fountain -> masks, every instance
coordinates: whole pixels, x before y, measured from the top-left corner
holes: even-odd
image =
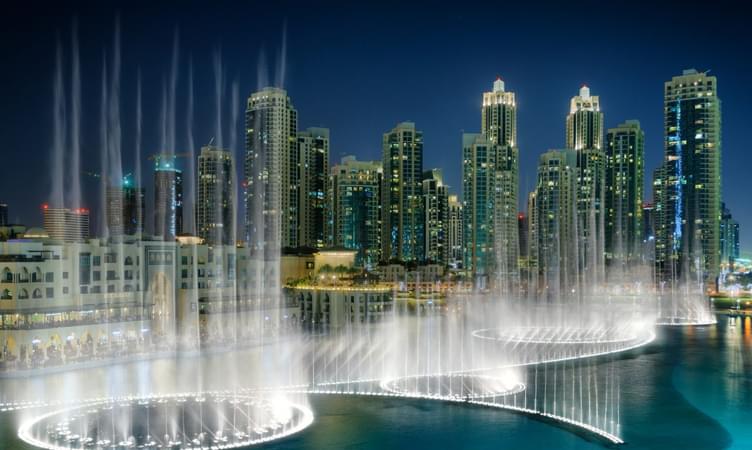
[[[97,448],[236,448],[259,444],[294,434],[311,425],[314,414],[308,406],[308,395],[362,395],[456,402],[523,413],[584,430],[613,443],[621,443],[620,377],[607,362],[618,355],[648,344],[655,338],[653,323],[675,325],[711,323],[713,316],[701,306],[702,289],[676,289],[654,296],[637,288],[629,295],[611,293],[599,252],[601,238],[591,233],[565,250],[576,263],[566,270],[557,266],[543,284],[523,294],[505,282],[499,292],[452,293],[441,306],[433,298],[420,304],[424,293],[416,292],[414,304],[393,292],[379,324],[350,319],[339,329],[296,327],[286,307],[280,284],[280,209],[278,193],[250,180],[276,176],[258,169],[246,176],[243,194],[251,200],[245,213],[254,226],[245,231],[245,246],[219,245],[208,247],[134,237],[134,244],[153,265],[167,264],[165,255],[196,262],[179,277],[153,276],[135,296],[138,309],[152,313],[137,316],[139,355],[147,360],[135,368],[113,369],[95,389],[76,373],[67,393],[44,402],[30,402],[23,391],[3,404],[2,410],[24,412],[18,436],[30,446],[51,450]],[[163,86],[159,150],[175,157],[182,138],[191,155],[186,175],[189,197],[195,193],[193,65],[188,63],[185,134],[177,132],[176,111],[181,110],[179,37],[175,32],[169,79]],[[104,65],[101,98],[101,176],[121,180],[123,159],[120,114],[120,43],[116,28],[111,63]],[[237,153],[240,98],[237,80],[231,84],[228,116],[226,72],[219,49],[213,54],[214,96],[213,144]],[[55,81],[55,134],[53,180],[56,201],[63,203],[62,159],[68,139],[60,50]],[[80,82],[77,41],[74,36],[71,131],[74,173],[79,171]],[[116,355],[106,361],[120,363],[132,357],[118,359],[127,345],[115,344],[115,336],[126,334],[107,323],[104,336],[91,337],[94,356]],[[141,184],[142,91],[139,77],[136,108],[136,183]],[[102,243],[122,256],[126,244],[109,233],[102,217]],[[195,232],[193,202],[186,202],[188,232]],[[122,259],[102,262],[122,274],[127,263]],[[612,275],[610,287],[626,283],[629,274]],[[157,377],[151,371],[166,359],[171,366]],[[265,85],[266,69],[262,54],[258,80]],[[186,317],[181,330],[172,322],[179,312]],[[117,306],[114,294],[105,298],[107,310]],[[232,214],[238,215],[240,201],[232,197]],[[72,202],[82,201],[75,181]],[[246,273],[245,283],[226,274]],[[283,83],[285,62],[282,58],[278,80]],[[182,297],[173,301],[168,294],[180,289]],[[237,172],[228,181],[239,187]],[[591,230],[596,229],[594,216],[589,218]],[[234,215],[231,236],[237,235]],[[103,212],[107,202],[101,189]],[[217,373],[204,373],[213,366]]]

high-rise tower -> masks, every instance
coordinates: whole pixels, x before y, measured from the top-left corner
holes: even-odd
[[[254,93],[248,98],[245,118],[246,130],[245,142],[246,148],[244,171],[246,218],[245,223],[245,238],[252,249],[261,250],[270,257],[278,257],[282,247],[298,247],[298,230],[300,182],[299,159],[297,148],[297,112],[284,89],[268,87]]]
[[[637,120],[629,120],[607,131],[606,144],[606,168],[605,199],[606,216],[605,231],[605,248],[607,261],[626,264],[639,260],[642,252],[641,243],[643,239],[642,213],[644,173],[644,134]]]
[[[106,196],[106,212],[107,228],[110,236],[133,235],[138,235],[143,233],[143,226],[145,206],[145,189],[134,184],[132,175],[129,174],[124,176],[120,185],[108,185],[105,192]]]
[[[449,263],[450,267],[457,268],[463,267],[463,255],[464,251],[463,240],[463,217],[462,204],[456,195],[449,195],[448,200],[449,215],[448,220],[448,241]]]
[[[297,149],[300,160],[299,167],[300,175],[299,216],[299,236],[298,241],[301,246],[320,248],[325,246],[326,242],[325,227],[329,169],[329,128],[309,128],[297,133]]]
[[[699,276],[711,284],[719,274],[720,260],[721,175],[721,114],[716,77],[690,69],[664,83],[664,136],[665,154],[663,166],[664,176],[663,194],[660,200],[661,213],[658,227],[656,263],[659,275],[664,279],[694,279]]]
[[[154,183],[154,234],[168,240],[174,239],[177,235],[182,234],[183,210],[182,172],[176,168],[174,155],[168,154],[164,154],[155,156]]]
[[[540,286],[545,287],[546,295],[550,298],[560,298],[578,285],[578,257],[579,253],[576,228],[577,180],[577,152],[570,149],[564,150],[551,150],[541,155],[539,160],[535,195],[531,197],[529,203],[534,210],[529,211],[531,228],[530,236],[537,241],[530,249],[536,253],[530,257],[534,261]]]
[[[463,200],[462,204],[464,233],[463,242],[465,250],[464,259],[464,266],[472,275],[477,285],[483,286],[495,272],[496,262],[496,254],[494,244],[494,204],[496,197],[495,183],[496,179],[496,148],[483,134],[475,133],[464,133],[463,138]]]
[[[234,213],[236,209],[235,194],[236,190],[234,160],[230,151],[211,146],[206,146],[201,149],[198,159],[198,173],[196,213],[197,234],[210,245],[232,245],[235,241],[235,224]]]
[[[340,164],[334,166],[331,171],[329,202],[331,244],[357,250],[356,262],[359,266],[369,268],[375,267],[380,262],[381,246],[381,203],[380,194],[383,173],[381,161],[358,161],[353,157],[344,157]]]
[[[493,147],[494,155],[494,169],[493,246],[496,260],[494,269],[497,281],[509,287],[517,283],[519,276],[519,236],[517,223],[519,170],[516,122],[516,105],[515,94],[505,90],[505,82],[499,77],[494,81],[492,92],[484,92],[481,113],[481,132]]]
[[[423,160],[423,132],[416,129],[415,124],[411,122],[404,122],[399,124],[392,130],[383,135],[383,164],[384,174],[382,192],[382,259],[386,261],[392,260],[409,261],[421,261],[424,256],[424,220],[422,190]]]
[[[603,147],[603,114],[600,109],[599,97],[591,95],[589,87],[582,86],[578,95],[572,98],[570,104],[570,111],[566,119],[566,147],[576,151],[577,161],[577,242],[580,247],[579,272],[582,279],[588,287],[592,287],[603,281],[605,276],[604,248],[605,244],[605,219],[604,215],[605,191],[605,155]]]
[[[423,194],[425,219],[424,218],[425,261],[448,266],[448,233],[449,209],[448,186],[444,184],[441,169],[432,169],[424,173],[422,190]]]

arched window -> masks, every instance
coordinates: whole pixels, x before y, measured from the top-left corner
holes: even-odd
[[[37,266],[32,274],[32,282],[42,282],[43,280],[42,272],[40,268],[38,267]]]
[[[125,259],[124,264],[128,266],[133,265],[133,261],[132,257],[128,256]]]
[[[35,288],[32,294],[32,297],[36,299],[41,298],[42,298],[42,293],[40,289],[39,288]]]
[[[25,289],[23,288],[18,291],[18,299],[27,299],[28,297],[28,291]]]
[[[5,289],[2,291],[2,295],[0,295],[0,299],[7,300],[9,300],[13,298],[11,293],[9,289]]]
[[[2,282],[11,283],[13,282],[13,273],[8,267],[4,267],[2,271]]]
[[[29,280],[29,272],[27,268],[23,267],[21,272],[18,275],[18,281],[21,282],[28,282]]]

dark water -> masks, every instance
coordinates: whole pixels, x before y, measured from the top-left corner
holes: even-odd
[[[604,360],[600,364],[614,364],[621,375],[621,416],[626,449],[752,449],[752,318],[731,318],[719,315],[719,324],[710,327],[661,329],[656,341],[649,346],[611,360]],[[318,396],[311,400],[317,418],[311,428],[281,442],[263,447],[269,449],[553,449],[593,449],[610,447],[606,443],[538,419],[503,411],[460,405],[415,400]],[[0,416],[0,449],[25,450],[29,448],[15,439],[15,420],[7,413]]]

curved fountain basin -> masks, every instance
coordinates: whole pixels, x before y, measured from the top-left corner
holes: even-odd
[[[282,438],[302,430],[313,422],[313,414],[309,408],[291,402],[280,396],[266,397],[241,394],[207,393],[194,393],[134,398],[122,400],[114,399],[83,404],[37,416],[21,425],[18,434],[19,438],[35,447],[50,450],[93,449],[190,449],[207,448],[226,449],[246,447]]]
[[[476,330],[472,332],[473,337],[481,339],[514,343],[557,345],[609,344],[627,343],[632,342],[640,338],[639,334],[634,327],[615,327],[611,328],[603,327],[579,328],[573,327],[535,326],[521,326],[517,327],[493,328]]]
[[[488,375],[461,373],[448,373],[446,374],[418,375],[386,379],[381,381],[380,386],[385,391],[402,396],[427,398],[461,400],[479,399],[498,396],[512,395],[524,391],[525,384],[502,377]]]

